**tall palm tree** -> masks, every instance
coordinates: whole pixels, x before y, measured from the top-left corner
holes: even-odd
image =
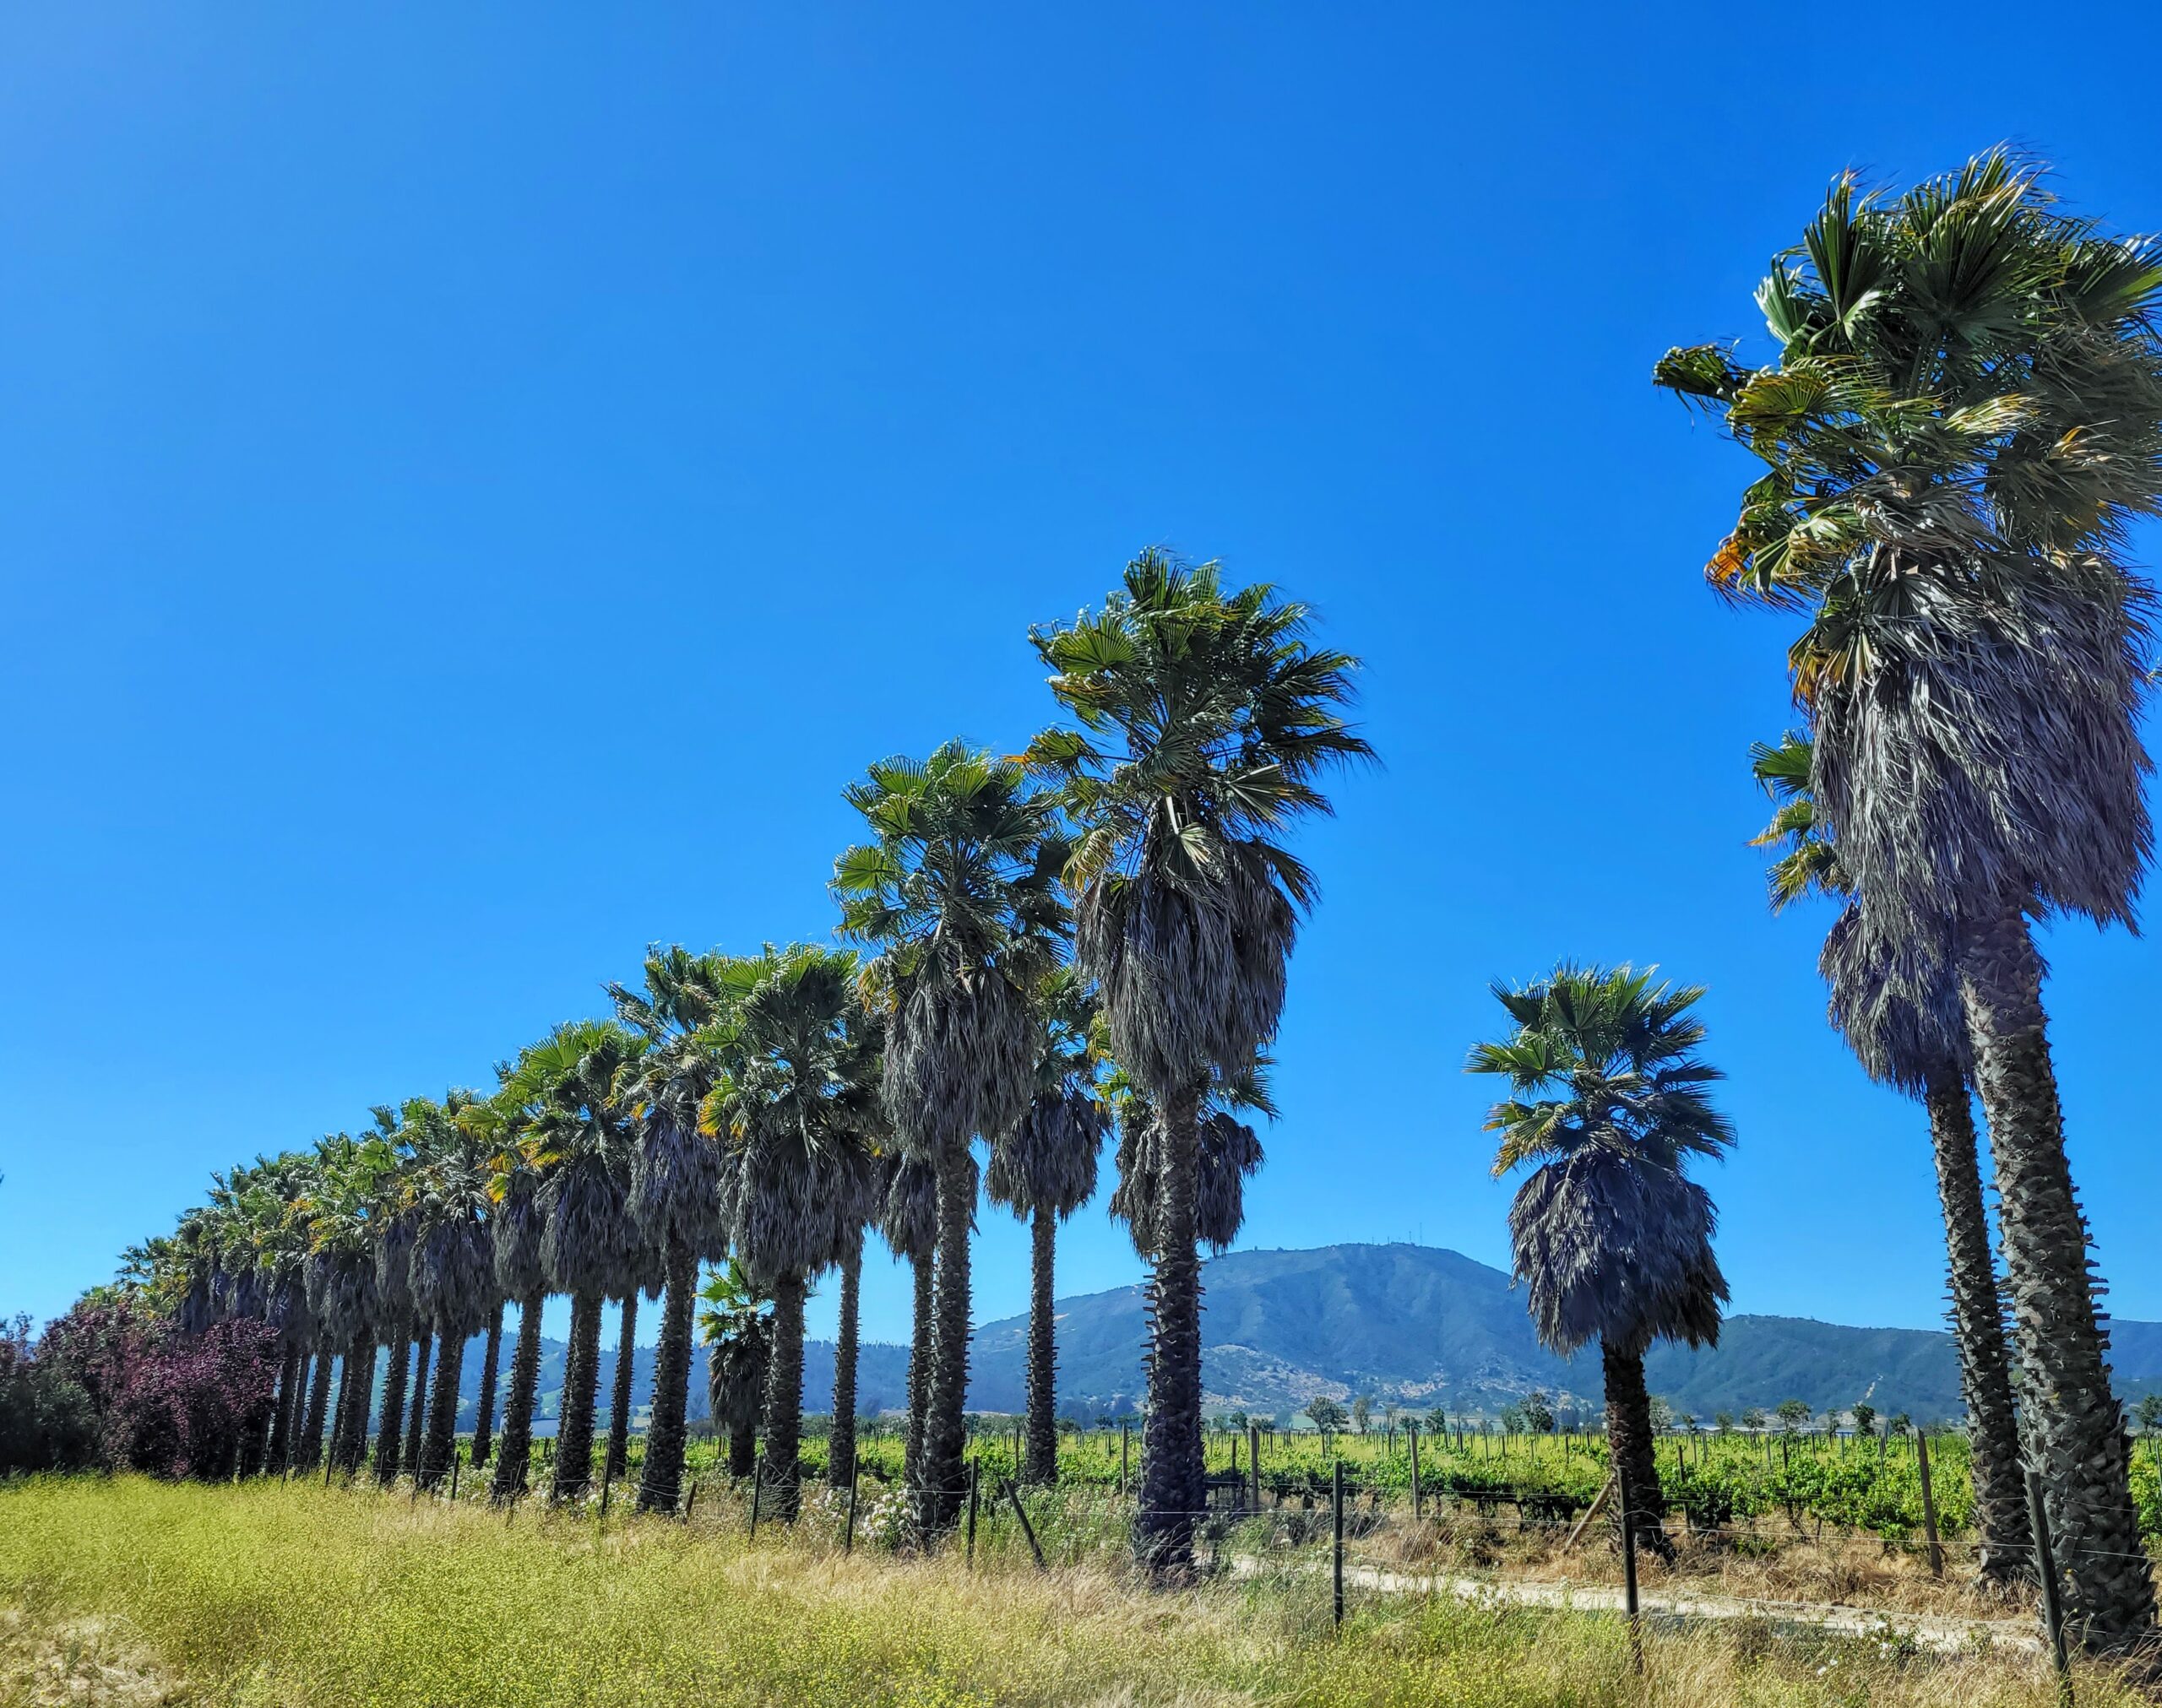
[[[773,1353],[772,1296],[758,1287],[741,1262],[731,1257],[725,1266],[710,1269],[698,1295],[704,1307],[699,1313],[699,1330],[709,1356],[709,1399],[715,1429],[728,1433],[730,1476],[740,1479],[752,1475],[756,1468],[756,1430],[763,1410]]]
[[[974,1140],[998,1141],[1023,1119],[1034,1089],[1037,1026],[1031,995],[1056,958],[1065,921],[1057,881],[1063,855],[1051,797],[1029,788],[1021,767],[952,740],[921,762],[896,757],[875,765],[845,792],[876,839],[847,850],[836,863],[834,888],[843,904],[843,936],[881,948],[866,979],[887,1013],[884,1104],[901,1146],[932,1164],[939,1193],[933,1358],[915,1495],[919,1529],[928,1537],[952,1526],[961,1499],[970,1312],[969,1241],[975,1207]]]
[[[1189,567],[1152,550],[1134,560],[1100,610],[1031,636],[1058,698],[1079,726],[1046,731],[1030,744],[1029,763],[1061,783],[1079,837],[1065,877],[1076,896],[1077,964],[1101,992],[1114,1059],[1162,1110],[1161,1249],[1149,1282],[1153,1333],[1136,1549],[1163,1575],[1190,1567],[1194,1513],[1203,1505],[1199,1267],[1195,1223],[1200,1102],[1213,1076],[1241,1072],[1277,1029],[1297,916],[1314,896],[1311,875],[1280,840],[1296,818],[1329,808],[1317,781],[1331,767],[1372,756],[1370,746],[1344,722],[1355,659],[1307,643],[1312,614],[1266,585],[1227,590],[1214,564]]]
[[[306,1272],[309,1309],[325,1345],[341,1356],[329,1454],[331,1467],[350,1473],[360,1467],[366,1447],[366,1404],[371,1385],[379,1308],[377,1282],[375,1208],[397,1163],[392,1151],[378,1136],[359,1140],[342,1133],[328,1137],[318,1147],[319,1190],[312,1207],[309,1254]]]
[[[2032,1552],[2001,1293],[1991,1246],[1969,1091],[1972,1057],[1947,944],[1894,939],[1870,929],[1827,830],[1820,823],[1809,784],[1813,744],[1807,734],[1789,731],[1778,745],[1752,748],[1753,773],[1779,808],[1774,821],[1752,843],[1782,849],[1768,874],[1774,911],[1813,895],[1839,899],[1844,904],[1819,960],[1831,991],[1830,1016],[1871,1076],[1922,1101],[1928,1115],[1947,1240],[1953,1326],[1970,1419],[1972,1483],[1981,1543],[1980,1571],[2000,1581],[2032,1575]]]
[[[882,1179],[876,1028],[856,996],[857,962],[854,954],[797,945],[768,952],[744,965],[749,987],[724,1022],[723,1072],[701,1108],[701,1129],[722,1139],[730,1154],[723,1206],[731,1249],[774,1299],[773,1346],[765,1401],[766,1481],[777,1516],[791,1520],[799,1510],[804,1304],[810,1278],[841,1260],[869,1218]]]
[[[487,1465],[492,1453],[492,1429],[498,1388],[502,1340],[507,1299],[499,1288],[486,1321],[482,1366],[476,1402],[475,1425],[471,1448],[471,1461],[476,1471]],[[491,1228],[491,1261],[492,1266],[493,1232]]]
[[[2121,558],[2127,521],[2162,507],[2162,277],[2150,245],[2113,239],[2053,207],[2035,168],[1997,151],[1891,202],[1857,197],[1845,179],[1759,291],[1779,359],[1750,372],[1719,346],[1669,352],[1655,377],[1687,399],[1713,407],[1766,466],[1708,571],[1723,591],[1808,614],[1790,655],[1797,694],[1816,724],[1812,787],[1871,928],[1892,941],[1949,943],[1991,1139],[2028,1456],[2041,1469],[2051,1529],[2064,1540],[2067,1614],[2089,1646],[2110,1650],[2141,1641],[2154,1626],[2154,1594],[2129,1491],[2129,1442],[2109,1375],[2086,1233],[2067,1165],[2030,919],[2055,911],[2126,920],[2152,843],[2136,713],[2147,677],[2138,649],[2150,591]]]
[[[638,1499],[641,1510],[674,1510],[682,1497],[693,1320],[699,1261],[719,1259],[725,1246],[721,1211],[723,1160],[717,1143],[698,1129],[698,1109],[720,1076],[721,1037],[713,1030],[735,998],[725,957],[693,955],[678,946],[648,952],[642,993],[617,984],[608,987],[619,1019],[647,1039],[632,1094],[638,1136],[629,1205],[649,1244],[662,1255],[665,1285],[662,1329],[657,1344],[651,1419]]]
[[[643,1050],[642,1039],[615,1022],[568,1023],[522,1053],[497,1095],[513,1107],[530,1106],[530,1121],[521,1141],[528,1163],[541,1176],[538,1206],[543,1217],[541,1260],[553,1288],[569,1293],[573,1300],[551,1495],[557,1500],[583,1499],[590,1486],[600,1315],[606,1297],[622,1297],[638,1286],[647,1251],[627,1202],[634,1144],[627,1107],[617,1096],[626,1070]]]
[[[491,1224],[492,1163],[486,1137],[459,1118],[478,1100],[472,1092],[453,1088],[441,1103],[415,1098],[403,1106],[402,1124],[416,1157],[406,1201],[415,1234],[410,1265],[410,1287],[418,1321],[432,1329],[438,1343],[434,1381],[414,1475],[420,1488],[433,1488],[448,1475],[454,1456],[464,1342],[499,1306]]]
[[[1046,1020],[1037,1065],[1038,1088],[1020,1124],[991,1147],[984,1183],[989,1197],[1030,1225],[1031,1284],[1026,1386],[1026,1450],[1023,1473],[1032,1483],[1050,1484],[1057,1481],[1055,1267],[1057,1225],[1094,1196],[1108,1116],[1097,1094],[1097,1066],[1087,1045],[1089,1006],[1070,967],[1048,979],[1042,999]]]
[[[1717,1216],[1708,1192],[1686,1174],[1691,1157],[1716,1157],[1732,1143],[1731,1126],[1705,1093],[1723,1075],[1696,1055],[1705,1029],[1692,1011],[1703,990],[1653,984],[1651,973],[1566,965],[1522,989],[1493,987],[1514,1028],[1503,1040],[1475,1045],[1466,1070],[1506,1077],[1512,1095],[1491,1107],[1485,1127],[1502,1136],[1494,1174],[1532,1163],[1509,1212],[1515,1276],[1526,1287],[1534,1326],[1543,1344],[1566,1356],[1597,1339],[1601,1349],[1611,1455],[1622,1479],[1627,1521],[1644,1543],[1669,1556],[1643,1357],[1655,1339],[1716,1346],[1727,1287],[1710,1245]]]
[[[410,1282],[410,1259],[414,1233],[411,1215],[403,1201],[411,1154],[396,1108],[382,1104],[372,1110],[375,1141],[392,1162],[381,1179],[372,1216],[380,1342],[390,1351],[374,1455],[374,1473],[378,1484],[388,1485],[416,1455],[418,1430],[411,1431],[409,1449],[405,1415],[408,1391],[407,1358],[418,1344],[412,1400],[416,1416],[421,1408],[426,1360],[424,1331],[418,1333]]]

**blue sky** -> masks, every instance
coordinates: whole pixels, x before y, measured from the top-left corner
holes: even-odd
[[[1305,838],[1326,895],[1296,953],[1268,1168],[1249,1193],[1248,1244],[1414,1238],[1503,1261],[1505,1210],[1463,1052],[1497,1020],[1486,986],[1572,957],[1636,960],[1699,983],[1741,1146],[1713,1176],[1736,1309],[1921,1326],[1940,1318],[1942,1249],[1920,1113],[1866,1083],[1822,1023],[1812,916],[1765,916],[1746,749],[1788,722],[1781,621],[1724,610],[1698,578],[1744,476],[1736,454],[1646,382],[1669,344],[1760,333],[1749,292],[1843,166],[1899,183],[2009,137],[2055,160],[2068,197],[2129,228],[2162,226],[2161,121],[2098,70],[2087,31],[1990,4],[1914,8],[1868,42],[1775,12],[1416,7],[766,8],[291,7],[19,8],[0,22],[0,737],[12,822],[0,846],[0,1307],[49,1315],[198,1196],[210,1168],[359,1122],[370,1103],[465,1082],[632,972],[649,940],[737,948],[828,930],[830,861],[854,832],[839,789],[869,761],[959,735],[1013,747],[1051,714],[1024,631],[1099,599],[1134,549],[1158,542],[1285,585],[1365,662],[1363,721],[1386,766],[1342,781],[1339,816]],[[2162,1318],[2152,1098],[2143,1084],[2154,949],[2077,926],[2047,946],[2072,1157],[2118,1312]],[[1092,1206],[1062,1244],[1062,1291],[1135,1279],[1132,1250]],[[979,1316],[1025,1308],[1025,1239],[986,1212]],[[873,1261],[866,1331],[904,1332],[906,1288]]]

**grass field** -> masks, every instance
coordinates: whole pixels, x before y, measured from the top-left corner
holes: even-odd
[[[950,1554],[926,1562],[868,1550],[845,1559],[822,1527],[764,1531],[752,1543],[721,1501],[687,1524],[524,1508],[509,1520],[478,1502],[449,1505],[311,1484],[211,1487],[86,1478],[0,1486],[0,1702],[177,1702],[335,1707],[405,1704],[991,1705],[1431,1704],[1485,1705],[1855,1704],[1987,1708],[2055,1701],[2040,1663],[2024,1656],[1930,1656],[1893,1644],[1781,1636],[1765,1625],[1650,1635],[1646,1676],[1636,1675],[1621,1622],[1597,1615],[1476,1608],[1451,1598],[1366,1598],[1339,1635],[1331,1630],[1324,1578],[1298,1575],[1153,1594],[1102,1563],[1035,1575],[1012,1549],[991,1553],[971,1568]],[[2092,1708],[2138,1700],[2098,1671],[2082,1678],[2080,1700]]]

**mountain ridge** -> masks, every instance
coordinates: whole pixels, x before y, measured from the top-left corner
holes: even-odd
[[[1597,1356],[1562,1359],[1537,1343],[1521,1294],[1505,1273],[1444,1247],[1350,1244],[1286,1250],[1231,1252],[1203,1265],[1203,1385],[1209,1411],[1241,1410],[1286,1421],[1317,1395],[1489,1417],[1536,1387],[1562,1407],[1590,1412],[1600,1405]],[[1745,1313],[1727,1317],[1717,1349],[1658,1345],[1647,1358],[1647,1382],[1677,1413],[1705,1418],[1799,1397],[1819,1412],[1866,1400],[1883,1413],[1904,1412],[1926,1421],[1961,1413],[1955,1348],[1945,1331],[1852,1326],[1807,1318]],[[1130,1412],[1143,1396],[1143,1290],[1136,1285],[1059,1299],[1059,1407],[1086,1419]],[[969,1404],[973,1410],[1016,1413],[1024,1407],[1026,1316],[982,1323],[973,1336]],[[2117,1385],[2127,1398],[2162,1385],[2162,1324],[2121,1320],[2111,1324]],[[867,1342],[859,1350],[858,1394],[865,1412],[905,1406],[907,1347]],[[832,1385],[833,1346],[816,1341],[807,1345],[806,1402],[814,1412]],[[561,1379],[561,1343],[544,1341],[543,1417],[551,1417]],[[634,1349],[633,1393],[641,1406],[650,1391],[653,1347]],[[703,1349],[693,1369],[692,1415],[706,1412]],[[466,1358],[464,1393],[477,1394],[478,1343]],[[605,1407],[617,1356],[603,1351],[599,1389]]]

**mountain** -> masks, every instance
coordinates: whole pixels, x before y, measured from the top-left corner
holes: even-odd
[[[1522,1297],[1504,1273],[1448,1250],[1400,1244],[1232,1253],[1204,1264],[1203,1375],[1207,1407],[1287,1417],[1320,1394],[1488,1415],[1536,1387],[1566,1407],[1600,1405],[1600,1370],[1595,1353],[1563,1361],[1538,1345]],[[1843,1326],[1798,1318],[1742,1315],[1728,1317],[1716,1350],[1659,1346],[1648,1358],[1648,1382],[1680,1412],[1706,1418],[1799,1397],[1819,1412],[1866,1399],[1882,1412],[1941,1419],[1961,1412],[1954,1347],[1944,1331]],[[1138,1285],[1059,1302],[1060,1409],[1085,1418],[1131,1412],[1143,1391],[1144,1298]],[[1016,1412],[1024,1405],[1026,1318],[1016,1317],[982,1325],[975,1336],[970,1403],[976,1410]],[[2110,1325],[2119,1386],[2129,1397],[2162,1385],[2162,1324],[2120,1320]],[[907,1348],[868,1342],[861,1348],[858,1398],[865,1412],[904,1406]],[[807,1349],[806,1401],[814,1410],[831,1388],[833,1347],[816,1342]],[[543,1413],[552,1418],[563,1348],[544,1342]],[[650,1391],[653,1347],[636,1348],[633,1391],[641,1407]],[[693,1415],[705,1414],[703,1354],[693,1372]],[[478,1385],[479,1343],[466,1357],[464,1389],[470,1402]],[[605,1411],[613,1375],[613,1348],[601,1353],[600,1393]]]

